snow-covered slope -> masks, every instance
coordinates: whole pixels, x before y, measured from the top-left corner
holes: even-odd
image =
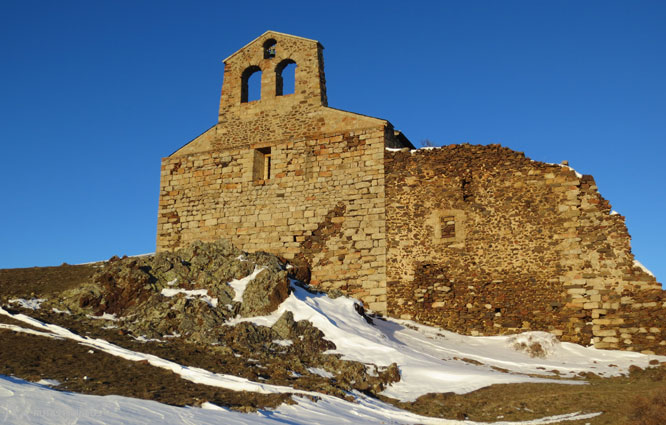
[[[48,425],[75,424],[79,425],[96,424],[112,425],[155,424],[169,425],[184,424],[212,425],[253,424],[320,424],[324,425],[355,424],[408,424],[412,423],[431,424],[475,424],[468,421],[456,421],[424,417],[400,410],[392,406],[357,394],[357,403],[352,403],[330,396],[324,396],[316,402],[308,398],[298,397],[296,405],[283,405],[275,410],[245,414],[227,410],[210,404],[205,404],[200,408],[182,408],[161,404],[153,401],[114,396],[98,396],[75,394],[57,391],[46,386],[0,375],[0,423],[11,425]],[[581,415],[571,414],[520,423],[525,425],[555,423],[563,420],[586,419],[596,414]],[[498,422],[495,424],[509,424],[509,422]]]
[[[401,380],[385,390],[382,394],[405,401],[411,401],[424,394],[432,392],[449,392],[464,393],[495,384],[525,382],[553,382],[547,379],[530,377],[526,374],[557,375],[552,371],[557,370],[560,376],[572,377],[581,372],[592,372],[601,376],[615,376],[627,372],[630,365],[646,367],[651,359],[659,357],[627,352],[593,349],[569,343],[560,343],[552,335],[542,332],[531,332],[518,336],[474,337],[464,336],[411,322],[392,319],[375,321],[373,326],[355,311],[354,305],[357,301],[344,297],[332,299],[323,294],[313,294],[296,285],[292,285],[293,291],[289,298],[270,316],[237,319],[229,324],[250,320],[258,325],[271,326],[286,311],[292,311],[296,320],[309,320],[327,336],[338,348],[332,352],[343,354],[343,358],[381,366],[397,363],[401,373]],[[524,341],[541,345],[547,354],[542,358],[534,357],[514,347]],[[514,372],[505,373],[494,370],[492,366]],[[557,383],[579,384],[580,382],[558,380]],[[467,359],[484,364],[471,364]]]
[[[295,320],[308,320],[323,332],[344,358],[381,366],[397,363],[402,379],[386,389],[384,395],[409,402],[424,394],[449,392],[464,393],[494,384],[526,382],[553,382],[580,385],[582,381],[547,379],[548,375],[570,377],[588,371],[607,376],[625,373],[631,365],[646,366],[653,358],[666,362],[666,357],[650,356],[633,353],[601,350],[559,342],[547,333],[535,332],[513,336],[489,337],[468,337],[405,321],[375,319],[372,325],[356,312],[355,300],[344,297],[332,299],[323,294],[310,292],[298,285],[292,283],[292,293],[272,315],[233,320],[227,323],[230,327],[241,321],[250,321],[270,327],[285,311],[292,311]],[[99,339],[87,338],[55,325],[43,323],[24,314],[12,314],[0,307],[0,313],[38,329],[34,330],[14,325],[0,325],[15,332],[27,332],[49,338],[65,338],[132,361],[146,361],[152,365],[170,370],[191,381],[233,390],[269,393],[294,393],[297,405],[283,405],[274,410],[248,414],[233,412],[208,404],[200,408],[179,408],[148,401],[112,396],[101,397],[60,392],[45,386],[0,376],[0,423],[16,424],[155,423],[320,423],[324,424],[359,423],[413,423],[436,424],[472,423],[430,418],[407,412],[359,393],[352,393],[355,402],[346,401],[332,396],[280,386],[261,383],[178,364],[149,354],[134,352]],[[521,423],[538,424],[591,417],[573,414]],[[533,357],[522,349],[537,344],[541,357]],[[539,374],[546,377],[534,377],[527,374]]]

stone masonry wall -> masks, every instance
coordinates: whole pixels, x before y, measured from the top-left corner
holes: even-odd
[[[432,150],[386,152],[387,278],[388,313],[392,316],[406,318],[468,334],[500,334],[531,330],[546,330],[560,336],[562,340],[594,345],[600,348],[616,348],[666,353],[665,331],[666,295],[654,278],[634,265],[629,236],[622,216],[610,214],[610,205],[599,194],[591,176],[579,176],[569,167],[531,161],[521,153],[497,146],[452,145]]]
[[[175,153],[179,155],[203,151],[245,147],[255,143],[273,144],[288,140],[301,140],[306,137],[315,138],[324,133],[329,133],[341,128],[365,128],[357,121],[378,120],[356,114],[342,112],[327,107],[323,57],[323,47],[316,41],[269,31],[248,44],[225,60],[224,78],[217,124]],[[247,69],[259,69],[261,74],[261,96],[259,100],[242,102],[242,86],[243,76]],[[296,65],[294,76],[294,93],[279,95],[277,91],[278,72],[282,65],[290,62]],[[265,58],[263,44],[271,39],[275,42],[273,58]]]
[[[566,340],[608,348],[652,351],[666,354],[666,295],[654,278],[635,265],[623,216],[610,214],[610,205],[601,197],[591,176],[580,176],[568,167],[530,161],[521,153],[497,146],[454,145],[432,150],[393,150],[412,145],[386,121],[327,107],[322,45],[314,40],[268,31],[226,59],[218,123],[162,161],[157,237],[157,251],[177,249],[194,240],[228,239],[246,251],[268,251],[311,266],[311,282],[326,288],[337,288],[358,298],[375,311],[469,334],[496,334],[526,330],[547,330]],[[296,64],[294,94],[280,92],[281,71],[286,63]],[[245,98],[247,75],[261,71],[261,100],[251,101]]]
[[[314,40],[268,31],[226,59],[218,123],[162,161],[162,167],[157,239],[157,251],[176,249],[194,240],[208,241],[223,237],[227,238],[246,251],[264,250],[310,264],[312,282],[327,288],[338,288],[364,301],[368,307],[379,312],[386,312],[384,166],[384,146],[403,146],[410,143],[397,135],[387,121],[327,107],[322,46]],[[261,100],[249,101],[243,97],[243,85],[248,71],[261,71]],[[296,64],[294,93],[283,95],[278,89],[279,73],[285,63]],[[259,169],[266,160],[270,155],[270,176],[264,176]],[[270,44],[274,48],[268,53],[265,46]]]
[[[164,158],[162,168],[160,202],[158,221],[158,251],[178,248],[196,239],[211,241],[222,237],[227,238],[245,251],[267,251],[291,258],[305,259],[312,267],[312,282],[327,288],[338,288],[361,299],[372,309],[381,312],[386,311],[384,180],[384,146],[393,129],[380,122],[374,127],[321,135],[317,138],[292,141],[271,145],[272,171],[269,180],[254,180],[253,175],[254,150],[245,148],[218,150]]]

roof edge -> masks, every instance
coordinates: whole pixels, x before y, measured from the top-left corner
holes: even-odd
[[[386,119],[372,116],[355,112],[345,110],[328,106],[324,106],[324,108],[341,112],[345,113],[364,117],[384,122],[393,125]]]
[[[271,30],[268,30],[263,33],[249,42],[244,45],[239,49],[221,61],[224,63],[237,54],[248,46],[267,34],[270,33],[276,34],[282,36],[290,37],[317,43],[323,48],[323,47],[319,41],[289,34],[279,32]]]
[[[166,158],[172,157],[184,148],[205,134],[213,129],[217,126],[217,123],[212,126],[197,136],[193,138],[167,156]]]

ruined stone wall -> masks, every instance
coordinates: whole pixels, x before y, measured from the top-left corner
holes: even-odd
[[[623,217],[610,214],[610,206],[599,194],[591,176],[579,176],[567,167],[533,162],[517,152],[497,146],[453,145],[441,149],[397,152],[384,149],[412,146],[404,136],[395,132],[387,121],[327,107],[322,47],[317,41],[268,31],[226,59],[218,123],[162,161],[157,240],[157,251],[177,249],[194,240],[210,241],[224,237],[246,251],[265,250],[310,265],[313,284],[339,289],[364,301],[373,310],[469,334],[496,334],[530,329],[551,331],[566,340],[608,348],[665,351],[666,297],[654,278],[635,266]],[[284,94],[280,89],[282,66],[288,63],[296,64],[294,94]],[[248,74],[261,71],[261,100],[246,99]]]
[[[575,232],[570,232],[562,238],[563,250],[561,262],[565,273],[561,278],[567,293],[568,322],[563,334],[576,335],[569,340],[585,343],[592,343],[599,348],[612,348],[645,350],[666,355],[666,293],[654,277],[635,264],[630,245],[630,239],[623,216],[612,212],[609,202],[600,196],[592,176],[583,176],[579,181],[579,185],[570,187],[567,212],[574,217]]]
[[[271,144],[272,168],[270,179],[256,179],[253,174],[255,150],[250,147],[201,152],[164,158],[162,166],[157,251],[176,249],[194,240],[211,241],[224,236],[245,251],[268,251],[289,258],[306,259],[312,268],[312,282],[327,288],[338,288],[361,299],[372,309],[381,312],[386,311],[385,290],[384,146],[394,131],[381,120],[373,120],[375,125],[368,128],[333,132],[313,138]]]
[[[635,266],[623,217],[610,214],[610,206],[599,194],[591,176],[578,176],[568,167],[531,161],[522,154],[496,145],[486,146],[452,145],[439,149],[412,151],[386,152],[387,274],[388,314],[468,334],[499,334],[530,330],[544,330],[552,332],[564,340],[586,344],[593,343],[598,347],[666,352],[665,331],[666,296],[654,278]]]

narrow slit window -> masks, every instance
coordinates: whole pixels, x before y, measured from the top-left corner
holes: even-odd
[[[272,164],[271,147],[256,149],[254,152],[253,177],[253,180],[257,181],[261,181],[270,180],[272,172]]]
[[[263,179],[266,180],[270,179],[271,173],[271,155],[272,154],[268,153],[264,155],[264,164]]]
[[[440,216],[441,239],[446,239],[455,238],[456,234],[455,229],[455,216]]]

